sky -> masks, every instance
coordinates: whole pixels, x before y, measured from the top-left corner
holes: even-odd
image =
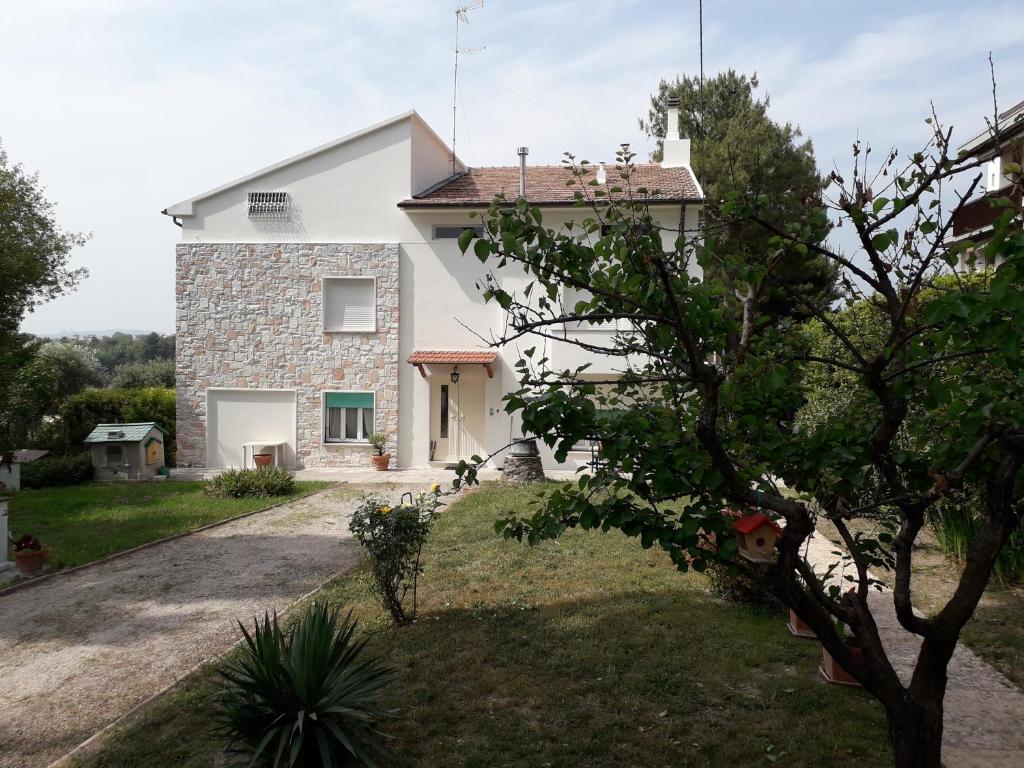
[[[63,228],[93,234],[73,259],[91,273],[75,292],[48,303],[26,318],[22,329],[39,334],[121,328],[172,332],[174,323],[174,249],[179,230],[160,211],[170,204],[414,107],[445,139],[452,135],[452,63],[455,0],[0,0],[4,42],[0,49],[0,138],[12,161],[38,173]],[[910,152],[927,139],[930,104],[962,140],[980,131],[993,111],[988,55],[993,54],[1001,110],[1024,98],[1024,1],[975,3],[820,0],[704,0],[704,70],[708,76],[727,68],[758,75],[775,119],[795,123],[813,140],[821,168],[849,168],[851,142],[859,136],[883,155],[890,146]],[[620,142],[629,142],[644,158],[654,145],[637,126],[660,79],[699,71],[697,0],[488,0],[461,29],[460,46],[479,50],[461,56],[457,152],[470,165],[515,165],[517,146],[530,146],[530,163],[558,163],[566,150],[592,161],[611,161]]]

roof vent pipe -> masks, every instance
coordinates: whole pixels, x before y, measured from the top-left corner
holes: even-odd
[[[526,198],[526,159],[529,152],[528,147],[523,146],[516,149],[520,159],[519,186],[519,197]]]

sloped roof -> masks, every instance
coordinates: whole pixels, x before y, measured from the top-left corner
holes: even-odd
[[[741,533],[748,534],[763,526],[768,526],[772,528],[777,532],[781,532],[781,528],[764,513],[757,513],[745,516],[737,520],[733,524],[733,528]]]
[[[399,203],[402,208],[472,207],[489,205],[497,194],[502,194],[510,200],[516,199],[519,191],[519,166],[514,166],[469,168],[466,172],[455,174],[414,196]],[[702,200],[702,193],[690,169],[686,167],[665,168],[658,164],[639,164],[632,167],[628,186],[634,191],[633,196],[653,202],[673,203],[696,202]],[[566,185],[575,178],[572,170],[562,165],[548,166],[529,166],[526,172],[526,198],[531,204],[557,206],[574,204],[576,191],[592,195],[596,188],[587,184],[594,176],[594,167],[581,183]],[[627,190],[621,167],[607,166],[605,190],[617,186]],[[642,194],[635,191],[641,188],[647,190]]]
[[[170,434],[155,422],[143,422],[145,423],[98,424],[86,438],[83,442],[87,444],[94,443],[109,443],[138,442],[144,439],[154,427],[165,435]]]
[[[38,449],[21,449],[13,451],[13,458],[16,463],[30,463],[47,455],[50,451]]]
[[[453,350],[415,350],[408,359],[408,363],[415,365],[432,364],[493,364],[497,357],[497,352],[480,350],[463,351]]]
[[[188,199],[169,206],[161,211],[166,215],[178,217],[191,215],[194,203],[247,183],[285,167],[330,150],[406,120],[413,120],[417,122],[443,146],[447,149],[445,143],[422,117],[413,109],[306,151],[265,167]],[[457,167],[464,167],[461,161],[456,158]]]
[[[998,114],[1000,142],[1005,142],[1024,132],[1024,100]],[[990,126],[971,139],[963,143],[957,150],[961,153],[966,153],[972,155],[980,155],[985,152],[994,150],[996,145],[995,136]]]

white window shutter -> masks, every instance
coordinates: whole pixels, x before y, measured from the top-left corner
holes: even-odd
[[[329,331],[374,331],[376,326],[376,308],[375,281],[373,277],[361,278],[325,278],[323,283],[324,319],[324,330]]]

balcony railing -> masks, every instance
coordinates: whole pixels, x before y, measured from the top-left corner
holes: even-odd
[[[1019,211],[1021,206],[1021,186],[1006,188],[988,193],[966,204],[955,213],[953,225],[953,236],[960,236],[981,230],[989,226],[1007,209],[1003,206],[992,204],[995,199],[1009,199],[1014,203],[1014,207]]]

